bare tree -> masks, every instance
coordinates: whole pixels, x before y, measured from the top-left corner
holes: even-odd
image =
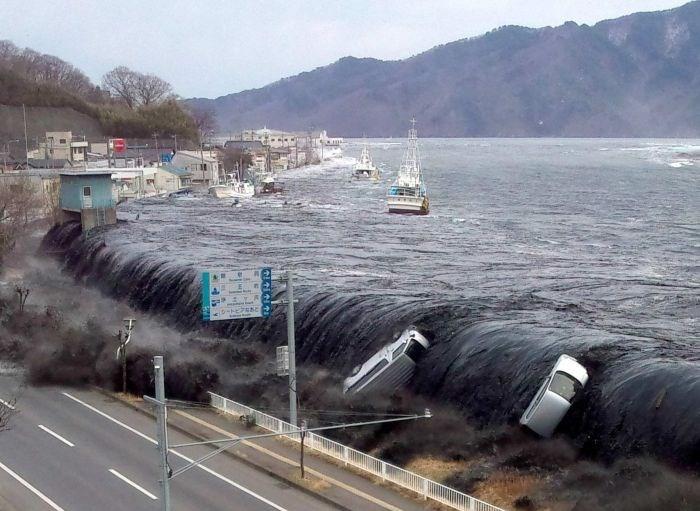
[[[18,296],[18,307],[19,313],[23,313],[26,302],[31,291],[31,289],[27,287],[20,283],[15,285],[15,292]]]
[[[117,97],[123,100],[129,108],[136,108],[138,99],[136,91],[136,84],[138,80],[138,74],[124,66],[119,66],[104,75],[102,79],[103,89],[107,91],[113,96]]]
[[[103,88],[113,96],[122,99],[129,108],[135,108],[139,106],[145,106],[159,103],[171,96],[172,92],[172,88],[170,84],[164,80],[152,74],[145,74],[134,71],[124,66],[119,66],[103,76]]]
[[[135,93],[140,105],[146,106],[152,104],[158,103],[170,96],[172,92],[172,88],[170,84],[164,80],[152,74],[142,74],[138,73],[136,78],[135,87]]]
[[[13,248],[17,238],[28,226],[29,222],[42,215],[43,206],[40,193],[27,177],[19,177],[11,182],[0,183],[0,259]]]

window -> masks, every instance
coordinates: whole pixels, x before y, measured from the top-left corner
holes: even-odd
[[[556,372],[549,386],[549,390],[550,390],[570,402],[576,394],[580,386],[579,382],[567,374],[562,372]]]
[[[90,197],[91,195],[91,187],[89,186],[84,186],[83,189],[83,196],[86,197]]]
[[[409,342],[405,352],[415,363],[422,357],[426,350],[426,348],[415,339],[411,339]]]
[[[207,164],[200,164],[200,170],[203,172],[207,170]]]
[[[60,139],[59,142],[61,144],[66,144],[66,139]]]
[[[405,346],[405,343],[403,343],[395,349],[392,353],[392,360],[396,360],[401,353],[402,353]]]

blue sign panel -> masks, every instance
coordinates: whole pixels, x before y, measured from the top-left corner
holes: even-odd
[[[271,268],[259,268],[261,269],[239,270],[207,271],[202,273],[202,308],[203,320],[208,321],[251,318],[258,317],[270,317],[272,310],[272,273]]]

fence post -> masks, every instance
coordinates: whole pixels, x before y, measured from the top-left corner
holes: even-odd
[[[426,500],[427,500],[428,496],[428,481],[426,478],[422,478],[422,489],[423,499]]]
[[[347,466],[348,464],[348,448],[347,446],[343,446],[343,453],[344,465]]]
[[[386,463],[382,461],[381,464],[382,481],[386,481]]]

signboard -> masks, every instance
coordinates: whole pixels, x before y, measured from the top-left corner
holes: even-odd
[[[276,347],[276,356],[277,376],[287,376],[289,373],[289,354],[288,345]]]
[[[202,311],[204,321],[210,321],[251,318],[260,317],[270,317],[272,308],[272,275],[271,268],[262,268],[258,269],[212,271],[202,272]]]
[[[126,151],[126,143],[125,139],[121,138],[116,138],[118,139],[110,139],[109,144],[111,149],[116,153],[121,153]]]

